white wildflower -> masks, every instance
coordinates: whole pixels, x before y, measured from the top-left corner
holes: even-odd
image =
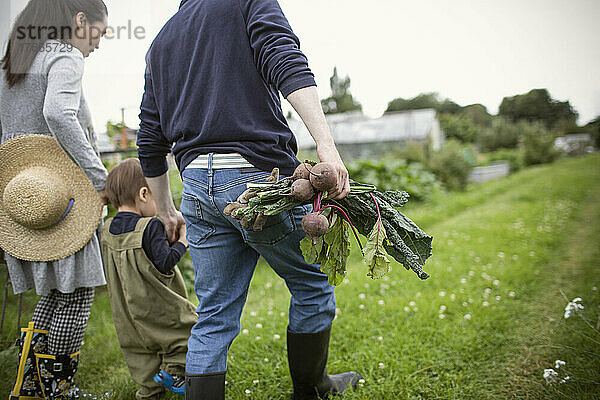
[[[500,301],[501,300],[501,296],[497,296],[495,297],[496,301]]]
[[[486,307],[490,304],[486,301],[484,301],[483,303],[482,301],[482,306]]]
[[[553,369],[544,369],[543,378],[545,379],[547,384],[551,384],[556,382],[558,378],[558,372],[557,372]]]
[[[249,315],[253,316],[257,316],[257,312],[253,311],[249,313],[251,314]]]
[[[382,306],[386,305],[385,304],[384,300],[379,300],[378,303],[378,305]]]
[[[579,310],[583,310],[584,306],[582,304],[578,304],[583,300],[579,297],[578,297],[569,302],[565,308],[564,318],[566,319],[571,317],[573,313]]]
[[[512,256],[512,258],[514,261],[518,260],[519,256],[515,254],[515,255]]]
[[[471,314],[468,313],[464,315],[464,319],[467,320],[471,320]]]
[[[358,299],[362,299],[361,300],[366,298],[366,295],[364,293],[360,293],[358,297],[360,298]]]
[[[242,333],[245,335],[248,335],[249,334],[249,330],[247,329],[243,329]]]
[[[413,307],[417,305],[416,304],[414,301],[410,301],[412,302],[409,302],[409,306]]]
[[[503,252],[499,252],[498,255],[499,258],[504,258],[505,254]]]
[[[462,278],[460,282],[463,284],[464,284],[468,281],[467,280],[466,278]]]
[[[274,340],[278,340],[282,337],[278,334],[274,334],[273,338]]]
[[[443,314],[439,314],[439,318],[442,319],[446,318],[445,317],[445,315]]]
[[[553,368],[558,369],[562,366],[566,365],[566,362],[561,360],[555,360],[555,367]]]
[[[268,358],[263,358],[265,359],[262,361],[267,362],[270,360]]]
[[[497,286],[500,284],[500,281],[498,280],[494,280],[493,283],[496,287]]]
[[[280,312],[280,317],[285,317],[285,312]]]
[[[379,368],[382,369],[386,368],[385,367],[384,363],[380,362],[379,364]]]
[[[359,307],[359,309],[364,309],[365,307],[365,305],[364,304],[360,304]]]
[[[263,328],[263,325],[261,323],[257,323],[256,326],[256,328],[260,328],[259,329]]]
[[[245,393],[247,396],[250,396],[251,392],[248,388],[247,390],[246,388]]]
[[[462,303],[463,307],[467,307],[468,305],[468,303],[466,302],[464,302]]]
[[[404,309],[405,312],[410,312],[410,308],[407,306],[405,306]]]
[[[380,341],[383,341],[384,338],[382,336],[378,336],[378,338],[376,338]]]
[[[262,339],[262,337],[260,336],[256,336],[255,339],[257,341]]]
[[[515,297],[515,295],[516,295],[514,291],[510,291],[508,295],[510,296],[508,297]]]
[[[442,312],[446,310],[448,308],[444,305],[441,305],[440,308],[440,312]]]
[[[592,286],[592,291],[598,291],[598,288],[594,286],[593,288]]]
[[[254,381],[253,379],[253,384],[255,384],[255,385],[259,383],[259,380],[255,379]]]
[[[446,296],[446,292],[444,291],[440,291],[439,294],[440,297],[444,297]]]
[[[484,291],[484,293],[489,294],[493,291],[492,290],[491,288],[485,288]]]
[[[530,257],[534,257],[535,256],[535,252],[534,251],[530,251],[529,254]]]
[[[456,296],[453,292],[450,296],[451,301],[452,300],[455,300],[456,298]]]
[[[471,277],[475,275],[475,272],[471,270],[472,271],[469,271],[468,275]]]

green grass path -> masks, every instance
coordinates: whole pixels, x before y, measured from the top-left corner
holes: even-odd
[[[434,237],[434,254],[424,269],[432,275],[428,281],[420,281],[414,274],[395,264],[392,271],[380,281],[368,278],[354,245],[346,281],[337,288],[338,315],[334,324],[328,369],[334,373],[354,368],[364,376],[365,382],[356,392],[347,394],[343,399],[499,399],[506,398],[551,399],[559,398],[592,399],[600,390],[600,336],[578,317],[564,320],[563,311],[567,298],[582,297],[586,314],[594,323],[598,320],[600,301],[600,156],[593,155],[526,170],[502,180],[472,187],[467,192],[440,195],[430,204],[410,204],[404,211]],[[286,360],[285,336],[289,295],[282,281],[262,263],[255,273],[242,321],[244,331],[235,341],[230,352],[227,393],[227,399],[288,399],[291,389]],[[99,290],[86,336],[79,379],[83,386],[98,390],[115,389],[119,399],[133,399],[136,387],[129,377],[118,347],[106,294]],[[13,378],[16,353],[8,344],[14,339],[16,300],[11,295],[7,322],[0,338],[0,397],[8,392]],[[564,360],[570,380],[567,384],[548,386],[542,377],[544,368],[552,368],[556,359]],[[25,323],[35,302],[35,296],[29,295],[24,298]]]

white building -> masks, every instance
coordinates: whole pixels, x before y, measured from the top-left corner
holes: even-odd
[[[423,109],[384,114],[381,118],[369,118],[358,112],[334,114],[326,116],[334,140],[342,152],[349,151],[355,156],[370,155],[369,148],[385,146],[393,144],[401,145],[407,142],[429,142],[434,151],[439,150],[444,142],[444,134],[442,130],[435,109]],[[301,120],[289,119],[288,124],[295,135],[300,149],[310,149],[315,147],[315,143]]]

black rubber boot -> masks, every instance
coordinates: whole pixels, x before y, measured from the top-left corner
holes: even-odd
[[[194,375],[186,374],[185,383],[185,400],[225,400],[225,378],[226,372],[221,373]]]
[[[46,400],[51,400],[55,399],[68,400],[81,399],[98,400],[113,399],[113,393],[106,393],[102,395],[96,395],[88,393],[80,388],[74,383],[73,378],[77,371],[78,367],[78,352],[71,355],[60,355],[56,356],[36,353],[38,371],[42,387]]]
[[[46,352],[47,340],[47,335],[48,331],[35,329],[33,322],[30,322],[28,328],[23,328],[21,336],[17,343],[19,347],[19,363],[17,371],[17,376],[15,385],[10,395],[11,400],[16,400],[24,398],[35,400],[43,400],[43,394],[37,369],[35,353]]]
[[[357,372],[348,372],[335,375],[328,375],[326,369],[331,327],[325,330],[317,333],[300,334],[287,331],[287,346],[289,367],[294,389],[293,400],[311,400],[324,399],[331,395],[339,394],[351,387],[354,389],[361,377]]]

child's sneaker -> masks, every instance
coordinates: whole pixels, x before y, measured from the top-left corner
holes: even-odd
[[[160,370],[153,378],[155,382],[165,387],[169,390],[177,394],[185,395],[185,378],[176,375],[172,375],[162,370]]]

